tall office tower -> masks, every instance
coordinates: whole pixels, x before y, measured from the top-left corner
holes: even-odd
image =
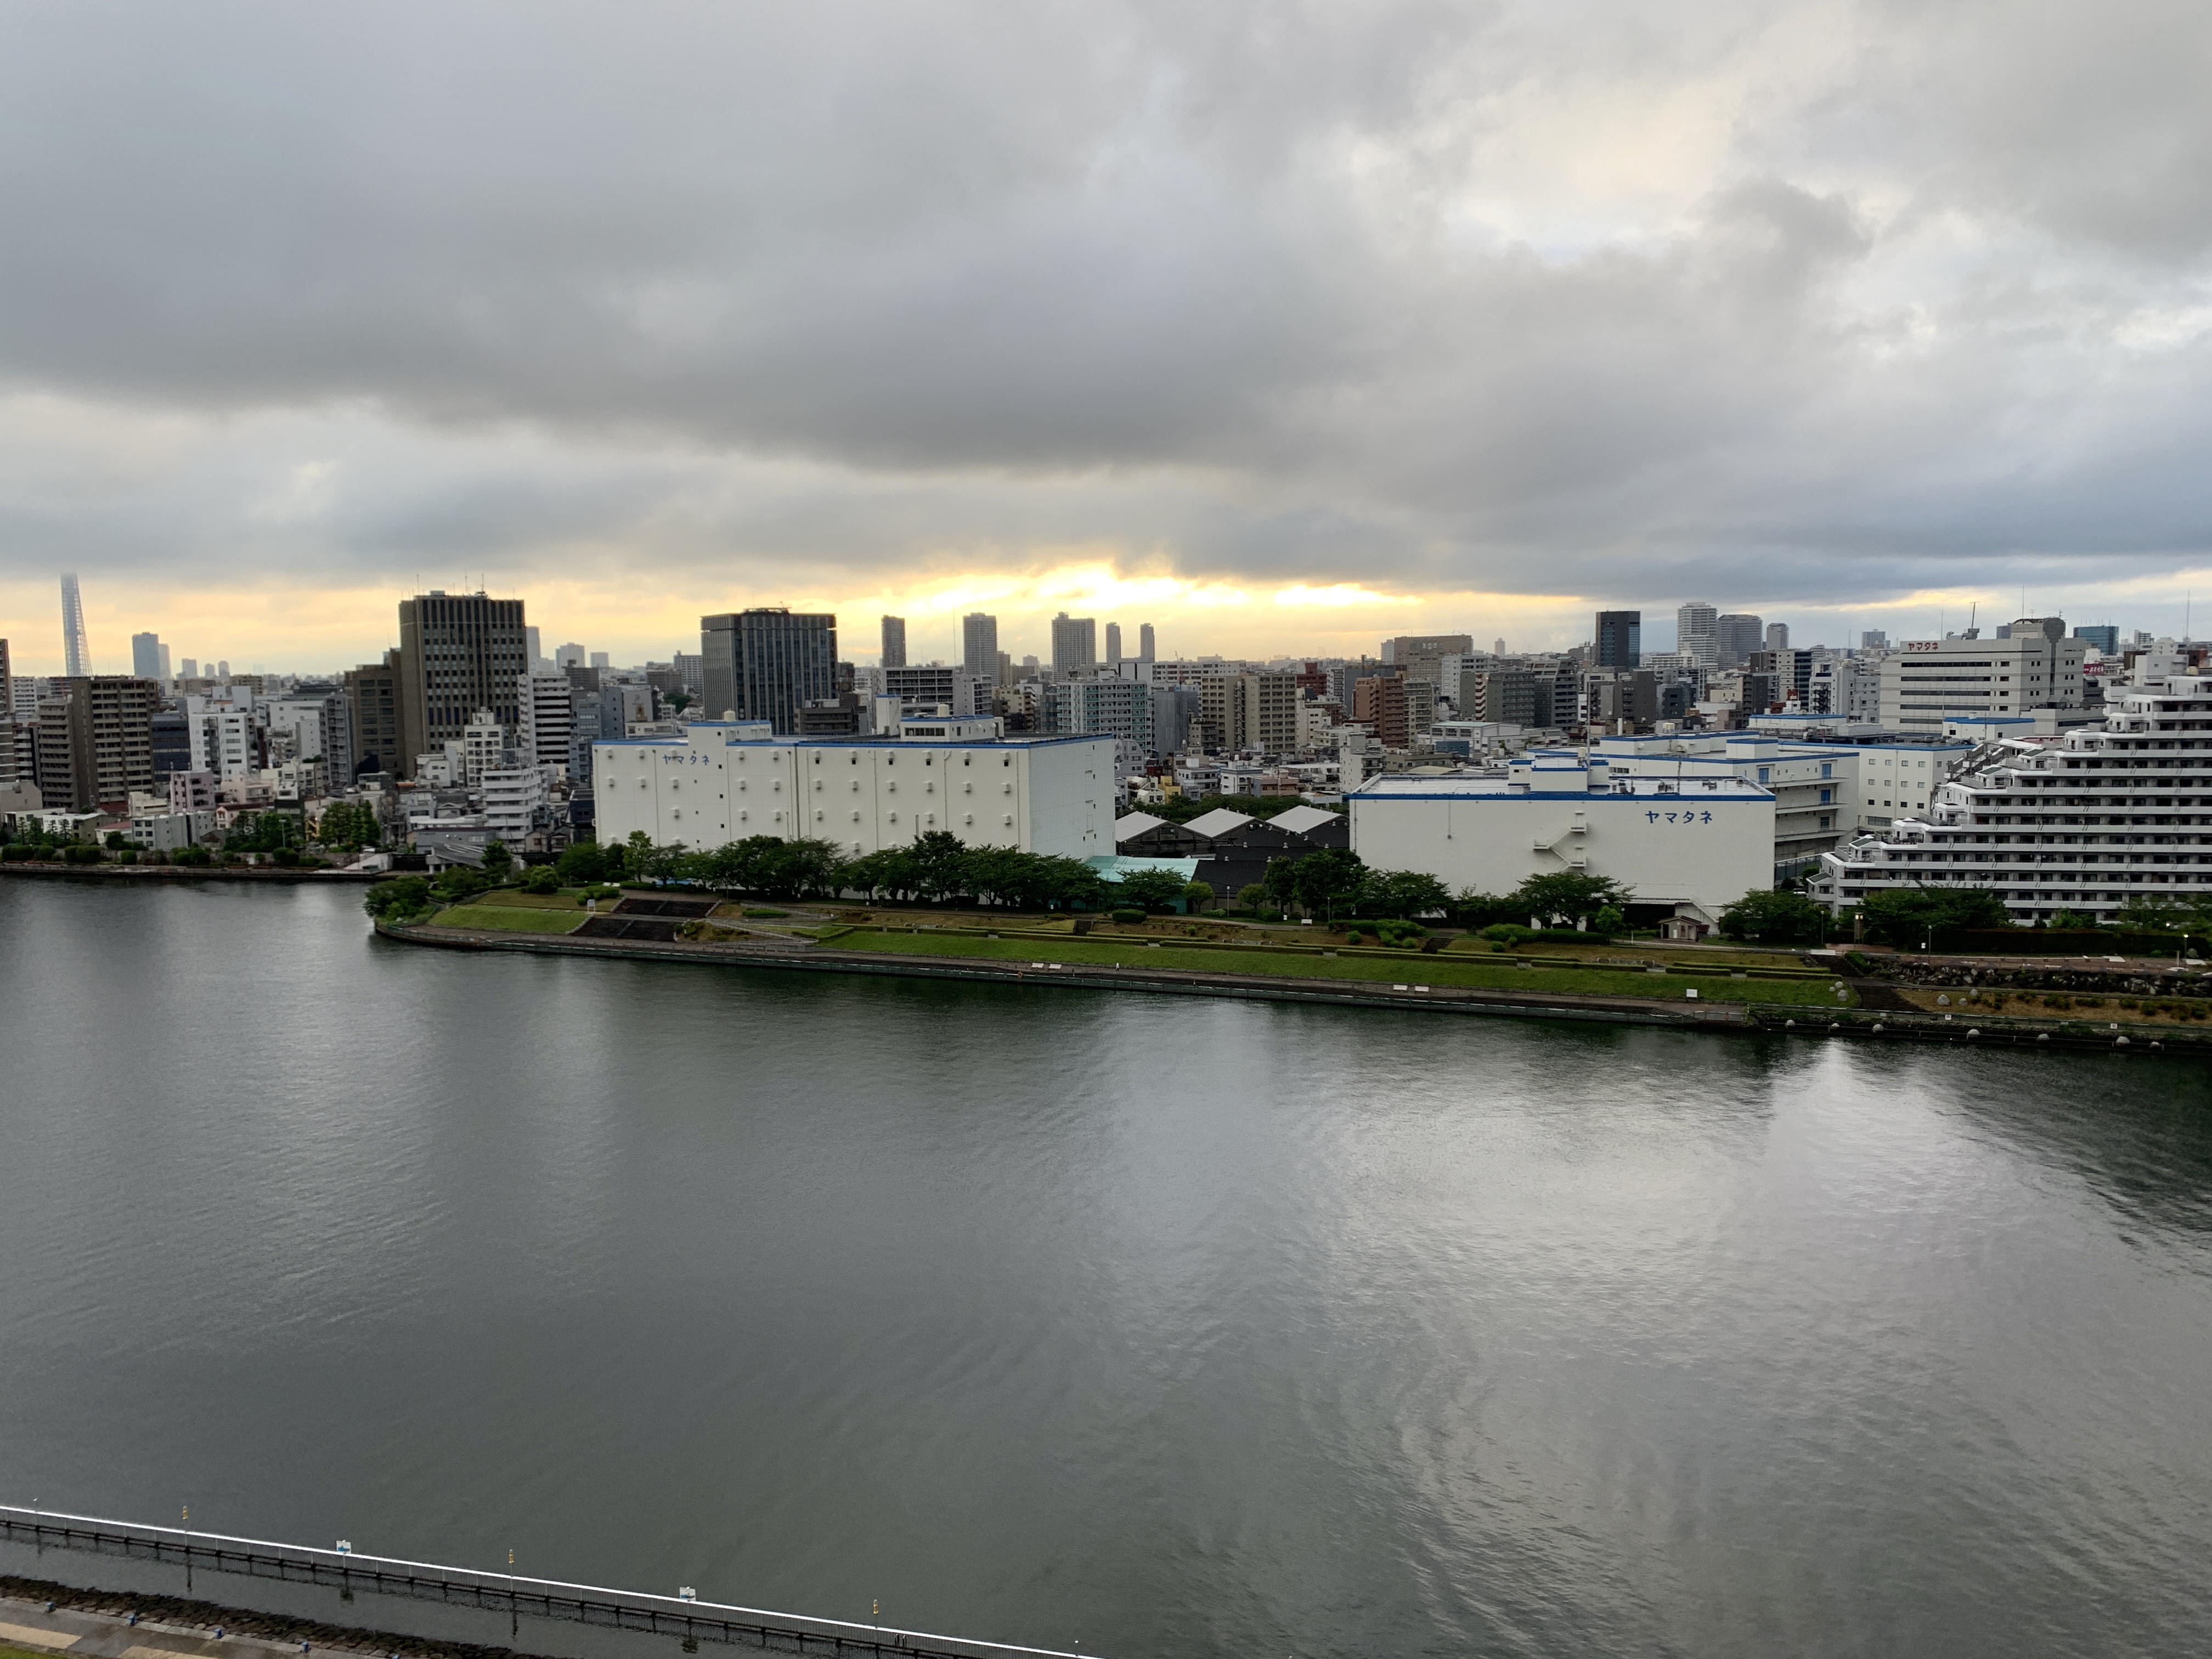
[[[575,691],[566,673],[532,672],[521,675],[518,687],[519,727],[518,744],[525,765],[556,767],[566,772],[571,764],[575,720]]]
[[[1626,670],[1638,668],[1640,661],[1640,611],[1618,611],[1596,612],[1594,666],[1601,669]]]
[[[799,725],[799,711],[805,703],[834,696],[837,654],[836,616],[829,613],[794,613],[783,607],[763,607],[701,618],[705,718],[769,720],[777,733],[796,733]]]
[[[1861,634],[1861,650],[1887,649],[1888,643],[1886,630],[1867,630]]]
[[[220,683],[228,684],[231,678],[230,666],[227,659],[221,659],[215,664],[211,677]]]
[[[0,720],[9,719],[12,710],[13,703],[9,646],[7,639],[0,638]]]
[[[1746,666],[1751,655],[1765,647],[1763,620],[1756,615],[1743,613],[1723,613],[1717,618],[1716,628],[1717,666],[1723,670],[1737,669]]]
[[[700,654],[678,652],[673,654],[672,662],[677,673],[679,686],[696,703],[703,694],[703,659]]]
[[[36,778],[46,807],[82,812],[104,805],[121,806],[133,790],[151,792],[154,781],[151,724],[158,702],[158,688],[150,681],[119,677],[66,677],[54,682],[52,694],[40,702]]]
[[[188,680],[198,678],[199,674],[199,665],[197,659],[187,658],[184,659],[182,678]]]
[[[132,635],[131,640],[134,675],[138,678],[159,682],[166,679],[162,664],[162,647],[157,635],[150,631]]]
[[[885,616],[881,618],[881,649],[880,665],[885,668],[903,667],[907,665],[906,621],[902,617]]]
[[[1718,614],[1715,606],[1703,601],[1690,601],[1678,607],[1677,653],[1692,659],[1700,668],[1711,669],[1717,665],[1718,647],[1717,628]]]
[[[605,652],[593,652],[590,653],[589,665],[592,668],[604,671],[611,666],[610,653]]]
[[[536,672],[539,667],[541,661],[541,635],[539,628],[536,626],[526,626],[525,629],[526,650],[527,656],[528,666],[526,672]]]
[[[997,617],[979,612],[969,614],[963,618],[962,668],[969,676],[988,678],[994,685],[1004,679],[1000,666],[1002,659],[998,645]]]
[[[74,679],[91,675],[91,656],[83,617],[78,577],[73,572],[60,576],[64,676]]]
[[[158,678],[166,688],[173,684],[171,659],[171,647],[165,643],[158,647],[157,657]]]
[[[1105,662],[1110,667],[1118,667],[1122,659],[1122,630],[1119,623],[1108,623],[1105,628]]]
[[[556,653],[556,665],[557,668],[582,667],[586,665],[587,653],[584,646],[580,643],[571,642],[557,647]]]
[[[1139,660],[1149,663],[1157,660],[1156,649],[1156,636],[1154,625],[1148,623],[1140,625],[1139,632]]]
[[[1764,631],[1765,648],[1768,653],[1789,650],[1790,629],[1786,623],[1777,623],[1766,626]]]
[[[416,752],[432,752],[464,736],[477,709],[489,709],[502,727],[518,723],[517,679],[527,666],[524,602],[489,598],[484,592],[453,595],[437,589],[399,605],[402,732],[413,748],[401,758],[404,775],[411,776]]]
[[[1070,618],[1065,611],[1057,614],[1052,623],[1052,653],[1054,672],[1063,678],[1096,667],[1097,664],[1095,618]]]

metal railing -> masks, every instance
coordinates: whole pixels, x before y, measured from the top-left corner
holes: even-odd
[[[11,1505],[0,1505],[0,1540],[18,1540],[281,1580],[352,1589],[641,1632],[729,1641],[774,1642],[804,1651],[902,1656],[907,1659],[978,1659],[978,1656],[1024,1656],[1025,1659],[1099,1659],[1097,1656],[704,1601],[685,1595],[667,1595],[362,1553],[347,1546],[330,1549]]]

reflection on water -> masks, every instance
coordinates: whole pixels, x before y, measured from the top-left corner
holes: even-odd
[[[365,938],[353,893],[209,888],[150,892],[0,881],[0,1492],[153,1519],[188,1501],[215,1528],[482,1564],[512,1548],[548,1574],[851,1615],[878,1598],[902,1622],[1119,1654],[2173,1654],[2212,1641],[2197,1583],[2212,1532],[2212,1259],[2206,1241],[2212,1110],[2186,1062],[1888,1048],[994,988],[787,979],[644,964],[467,958]]]

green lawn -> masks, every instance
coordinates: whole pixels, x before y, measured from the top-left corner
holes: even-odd
[[[580,909],[582,902],[574,893],[561,892],[544,895],[526,893],[518,889],[494,889],[478,895],[473,902],[497,908],[520,908]]]
[[[502,894],[499,902],[473,902],[443,911],[432,918],[434,925],[467,929],[567,934],[585,919],[579,911],[506,905]]]
[[[863,926],[834,939],[834,948],[879,952],[1142,967],[1208,973],[1408,983],[1586,995],[1627,996],[1680,1002],[1686,989],[1695,987],[1703,1000],[1839,1006],[1826,981],[1732,981],[1724,971],[1712,977],[1591,969],[1518,969],[1502,957],[1492,963],[1409,953],[1403,960],[1218,951],[1195,945],[1148,947],[1131,941],[1028,939],[995,940],[954,934],[877,931]]]

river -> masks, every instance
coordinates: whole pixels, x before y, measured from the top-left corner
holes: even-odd
[[[281,1538],[543,1574],[850,1617],[1109,1655],[2163,1655],[2212,1650],[2212,1090],[2184,1060],[1960,1052],[1000,987],[944,985],[423,951],[371,938],[355,889],[123,886],[0,879],[0,1499]],[[114,1583],[113,1564],[47,1557],[36,1571]]]

